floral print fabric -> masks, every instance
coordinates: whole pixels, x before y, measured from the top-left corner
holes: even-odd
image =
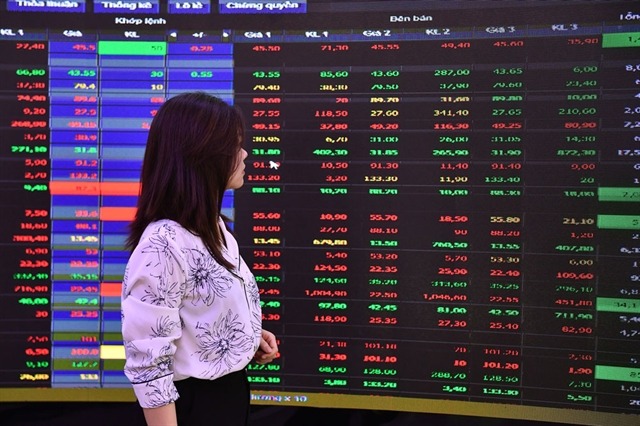
[[[179,397],[173,382],[189,377],[213,379],[244,368],[252,359],[259,345],[262,327],[259,294],[254,276],[240,256],[237,243],[231,234],[221,225],[227,246],[224,255],[236,268],[231,272],[216,262],[199,238],[172,221],[162,220],[149,225],[130,258],[125,271],[122,289],[122,330],[126,356],[125,374],[131,382],[140,405],[145,408],[159,407],[174,401]]]

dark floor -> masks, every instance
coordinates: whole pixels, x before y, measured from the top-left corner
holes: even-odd
[[[539,422],[447,415],[364,410],[306,408],[259,405],[261,406],[252,406],[251,426],[563,426],[558,423]],[[0,408],[0,425],[5,426],[127,426],[127,420],[137,416],[139,412],[136,405],[124,403],[1,403]]]

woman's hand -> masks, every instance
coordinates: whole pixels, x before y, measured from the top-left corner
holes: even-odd
[[[278,348],[275,335],[268,331],[263,329],[259,348],[254,356],[256,363],[261,364],[266,364],[272,362],[276,357],[278,353]]]

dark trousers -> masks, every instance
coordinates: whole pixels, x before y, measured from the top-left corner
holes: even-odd
[[[203,426],[207,425],[218,426],[248,426],[250,407],[250,396],[249,385],[245,369],[221,377],[214,380],[204,380],[192,378],[174,382],[180,396],[176,403],[176,409],[179,426]]]

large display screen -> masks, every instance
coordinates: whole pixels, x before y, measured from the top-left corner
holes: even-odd
[[[156,111],[166,99],[184,91],[204,90],[240,107],[247,118],[245,187],[225,195],[224,213],[234,218],[234,232],[261,288],[264,327],[278,335],[281,355],[273,364],[248,366],[254,403],[324,407],[369,408],[553,421],[579,424],[628,425],[640,423],[640,4],[632,1],[251,1],[9,0],[0,4],[0,197],[2,201],[0,320],[0,400],[134,400],[123,371],[124,357],[120,331],[120,283],[129,254],[122,248],[135,210],[147,130]]]

